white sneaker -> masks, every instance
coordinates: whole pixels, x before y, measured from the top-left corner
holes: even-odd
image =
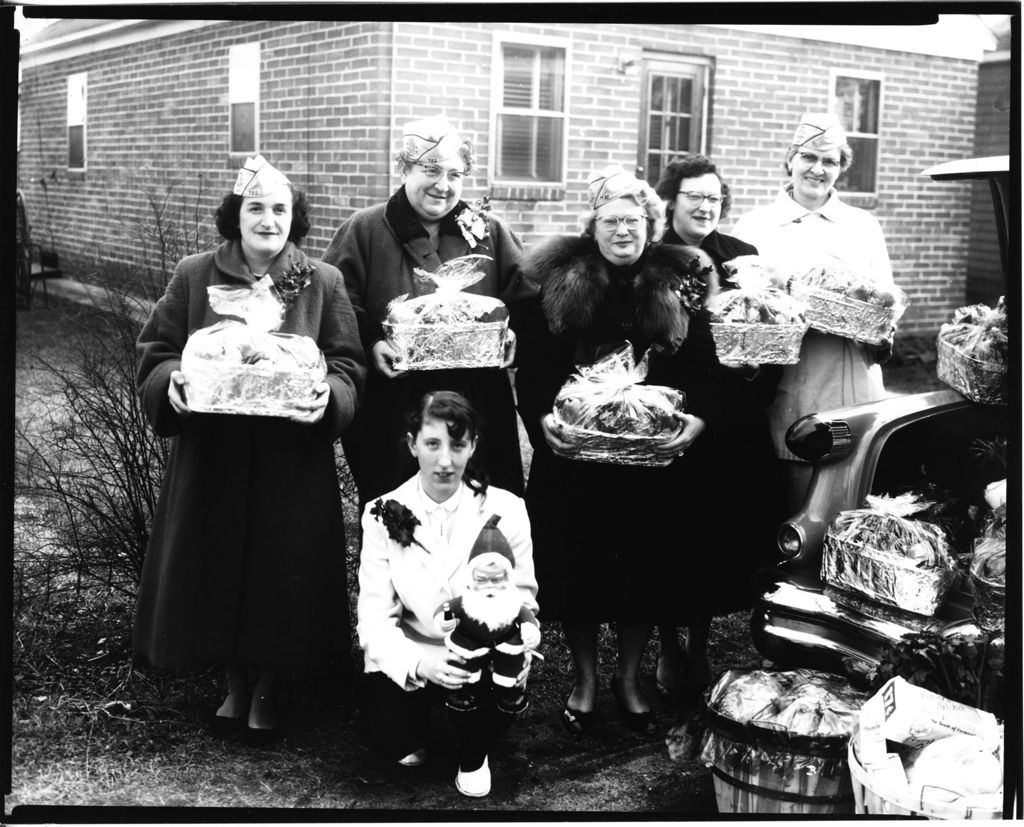
[[[458,791],[464,795],[471,797],[483,797],[489,794],[491,786],[491,776],[486,756],[481,767],[475,771],[467,772],[460,769],[456,778],[455,785]]]
[[[409,767],[417,767],[423,765],[427,759],[427,753],[425,749],[421,748],[399,760],[398,764]]]

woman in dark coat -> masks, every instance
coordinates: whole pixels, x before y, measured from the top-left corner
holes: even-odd
[[[685,575],[688,561],[707,552],[696,542],[687,542],[700,518],[701,477],[708,429],[718,415],[717,362],[708,326],[699,309],[704,284],[694,274],[694,251],[650,244],[663,230],[663,204],[650,186],[618,167],[608,167],[591,181],[584,235],[553,238],[524,257],[523,269],[528,289],[512,307],[519,345],[516,387],[520,412],[534,448],[526,499],[534,535],[538,583],[544,598],[544,619],[561,621],[575,664],[574,685],[561,714],[564,725],[576,734],[589,727],[598,689],[597,642],[600,623],[617,623],[618,663],[611,687],[629,726],[647,734],[655,732],[652,711],[639,686],[639,662],[655,622],[672,616],[694,586]],[[667,385],[686,393],[686,413],[680,416],[681,434],[663,447],[666,456],[679,456],[667,467],[645,467],[581,461],[556,455],[552,449],[571,451],[551,413],[556,394],[577,366],[590,363],[629,340],[638,359],[649,349],[648,385]]]
[[[273,692],[279,670],[309,668],[338,658],[350,670],[350,636],[345,563],[345,532],[332,444],[352,421],[366,373],[354,316],[339,271],[307,257],[295,246],[309,229],[305,199],[280,172],[259,157],[246,162],[233,193],[225,197],[217,213],[217,229],[226,240],[217,250],[184,258],[138,338],[138,391],[153,429],[161,436],[174,437],[142,572],[134,631],[134,647],[140,656],[159,668],[184,669],[222,664],[228,671],[228,695],[212,721],[215,732],[246,728],[255,740],[264,740],[277,726]],[[244,288],[269,277],[280,295],[291,294],[279,331],[313,338],[326,357],[327,375],[304,410],[288,418],[192,412],[188,406],[189,388],[179,367],[188,334],[223,319],[209,307],[207,288],[216,284]],[[290,292],[284,284],[297,271],[309,280]],[[247,671],[256,670],[256,686],[250,690]]]
[[[707,644],[713,617],[751,606],[753,599],[752,572],[773,561],[774,535],[783,515],[782,480],[772,447],[766,409],[771,402],[782,371],[781,366],[751,364],[740,366],[719,365],[724,392],[723,413],[714,437],[715,461],[711,466],[707,485],[720,495],[712,499],[708,531],[717,553],[704,557],[699,573],[704,587],[687,601],[685,651],[680,646],[674,625],[659,627],[659,658],[657,674],[659,693],[672,700],[694,700],[711,680]],[[737,257],[757,254],[757,248],[717,230],[719,222],[728,215],[732,193],[713,162],[703,155],[694,155],[669,163],[655,188],[665,203],[669,226],[661,243],[697,247],[706,252],[715,266],[707,278],[709,293],[729,288],[723,263]]]
[[[441,388],[464,395],[481,415],[486,429],[478,447],[477,457],[495,485],[521,495],[523,474],[511,382],[506,368],[422,370],[394,370],[395,351],[385,339],[382,326],[390,301],[404,294],[411,298],[434,291],[434,285],[416,279],[413,268],[432,272],[451,259],[473,254],[490,257],[476,265],[485,275],[464,292],[504,299],[517,278],[522,243],[499,219],[488,212],[472,209],[460,199],[464,177],[471,172],[474,158],[472,143],[461,136],[445,118],[435,117],[410,123],[404,128],[403,145],[395,160],[403,183],[386,203],[360,210],[340,225],[323,258],[341,270],[356,314],[369,368],[365,401],[342,443],[363,504],[399,485],[417,472],[406,445],[406,414],[425,393]]]

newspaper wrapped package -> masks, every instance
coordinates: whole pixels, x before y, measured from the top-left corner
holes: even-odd
[[[412,298],[404,294],[389,302],[383,327],[386,338],[398,353],[393,366],[406,370],[431,370],[453,368],[499,367],[504,360],[508,330],[508,309],[500,299],[461,291],[482,279],[484,274],[476,264],[491,257],[480,255],[467,255],[447,261],[432,273],[415,267],[414,274],[421,283],[431,284],[436,288],[433,292]]]
[[[951,322],[942,325],[937,338],[938,365],[938,378],[973,401],[984,404],[1007,404],[1008,351],[1007,322],[1004,297],[1000,297],[993,308],[980,304],[962,307],[955,311]]]
[[[655,447],[671,440],[681,432],[682,424],[679,415],[685,411],[685,394],[667,386],[642,384],[648,372],[648,353],[635,363],[632,346],[628,343],[589,366],[579,367],[558,392],[554,402],[553,416],[563,427],[562,437],[577,449],[566,455],[574,459],[624,465],[661,466],[670,464],[675,456],[661,456],[654,451]]]
[[[706,701],[707,729],[700,757],[712,769],[719,811],[773,814],[831,814],[852,812],[852,793],[846,761],[846,745],[866,697],[838,676],[807,669],[778,672],[763,670],[730,670],[723,674],[708,693]]]
[[[197,412],[283,417],[304,412],[295,406],[313,399],[315,386],[326,378],[326,362],[317,344],[310,337],[274,332],[282,321],[284,308],[273,292],[271,278],[262,278],[251,287],[216,285],[207,288],[211,308],[218,314],[232,317],[195,331],[190,335],[182,352],[181,369],[187,380],[187,398],[190,409]]]
[[[719,361],[725,365],[758,364],[793,364],[799,361],[800,344],[808,325],[805,305],[776,287],[756,254],[733,258],[724,265],[728,275],[722,290],[707,301],[707,308],[711,317],[711,328]]]
[[[888,289],[875,285],[871,281],[856,274],[837,259],[831,259],[825,263],[816,265],[795,275],[790,288],[791,295],[805,303],[810,326],[824,332],[872,345],[878,345],[892,338],[894,326],[906,310],[906,297],[899,288]]]
[[[875,601],[921,615],[933,615],[954,584],[957,574],[956,564],[943,529],[937,524],[911,518],[932,505],[914,493],[893,497],[868,495],[866,508],[843,511],[836,515],[826,532],[823,549],[821,575],[825,582],[840,589],[848,589],[865,595]]]

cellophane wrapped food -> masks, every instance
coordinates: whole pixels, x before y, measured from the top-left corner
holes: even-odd
[[[724,264],[728,275],[722,290],[707,301],[707,309],[711,318],[711,327],[719,361],[725,365],[758,364],[793,364],[799,361],[800,344],[808,326],[805,305],[774,285],[757,255],[735,257]]]
[[[567,455],[574,459],[625,465],[662,466],[672,463],[673,456],[661,457],[654,450],[655,446],[669,441],[680,433],[682,425],[679,415],[685,411],[685,394],[668,386],[642,384],[648,372],[648,352],[636,363],[631,344],[627,343],[591,365],[578,368],[557,393],[553,408],[554,418],[564,426],[563,437],[578,449]]]
[[[954,312],[952,321],[941,326],[937,340],[937,372],[939,379],[973,401],[984,404],[1007,404],[1008,351],[1007,322],[1004,297],[1000,297],[994,307],[978,304],[959,308]]]
[[[218,314],[233,317],[195,331],[190,335],[182,352],[181,369],[187,381],[187,400],[190,408],[197,412],[283,417],[304,412],[296,404],[312,401],[315,386],[326,378],[326,361],[316,342],[307,336],[275,332],[282,322],[284,307],[274,294],[272,280],[266,276],[250,286],[213,285],[207,288],[211,308]]]
[[[509,313],[505,304],[497,298],[461,292],[485,276],[477,264],[491,257],[473,254],[449,260],[433,272],[415,268],[414,273],[421,282],[433,284],[436,288],[434,292],[412,298],[403,293],[389,303],[383,326],[386,338],[398,353],[393,366],[406,370],[428,370],[454,368],[499,367],[505,356]]]
[[[783,671],[731,669],[723,674],[706,696],[707,727],[700,757],[712,769],[719,812],[778,814],[832,814],[852,812],[852,793],[846,760],[846,744],[856,722],[857,714],[867,696],[850,686],[844,678],[810,669]]]
[[[868,495],[866,508],[840,511],[825,532],[821,576],[829,585],[861,593],[875,601],[923,615],[933,616],[956,581],[957,569],[944,529],[936,524],[912,518],[932,505],[913,492],[893,497]]]
[[[1006,558],[1006,529],[1005,479],[1001,483],[1002,496],[983,520],[981,534],[975,541],[969,564],[969,580],[974,599],[974,613],[980,625],[988,629],[1000,631],[1005,630]]]
[[[892,338],[894,326],[905,312],[907,304],[905,294],[898,288],[889,289],[874,285],[870,279],[860,276],[837,259],[831,258],[794,275],[790,288],[791,295],[805,303],[807,307],[807,318],[811,327],[838,336],[873,345],[878,345]]]

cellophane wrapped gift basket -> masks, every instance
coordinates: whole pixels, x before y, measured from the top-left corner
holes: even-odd
[[[800,345],[808,326],[805,306],[773,284],[769,275],[755,254],[735,258],[723,264],[728,275],[722,290],[708,300],[706,306],[711,318],[711,328],[719,361],[724,365],[761,364],[794,364],[799,361]]]
[[[878,345],[891,338],[893,327],[906,311],[906,297],[897,287],[891,290],[874,285],[871,281],[856,274],[836,258],[825,263],[816,265],[794,275],[790,287],[790,294],[807,306],[807,319],[811,327],[824,332],[872,345]]]
[[[863,705],[847,750],[857,814],[880,816],[913,816],[950,820],[1001,819],[1005,745],[1003,727],[991,713],[947,698],[911,683],[898,676],[889,680]]]
[[[980,534],[974,541],[973,550],[970,556],[968,581],[974,597],[975,615],[981,625],[985,628],[997,631],[1005,631],[1006,559],[1006,479],[988,485],[985,494],[985,499],[991,509],[984,518]]]
[[[959,308],[954,312],[952,321],[941,326],[937,340],[937,372],[939,379],[973,401],[984,404],[1007,404],[1007,364],[1008,354],[1007,321],[1004,298],[1000,297],[993,308],[978,304]]]
[[[412,298],[404,294],[389,302],[383,327],[386,338],[399,354],[394,362],[396,368],[407,370],[429,370],[455,368],[499,367],[504,359],[508,334],[508,309],[502,301],[493,297],[461,292],[485,276],[476,264],[491,257],[474,254],[451,259],[432,273],[415,267],[414,272],[417,278],[436,287],[434,292]]]
[[[679,416],[685,409],[685,394],[671,387],[642,384],[648,373],[648,353],[635,363],[632,344],[627,343],[591,365],[579,367],[558,392],[554,402],[553,415],[564,427],[562,436],[577,448],[576,452],[567,455],[574,459],[623,465],[662,466],[670,464],[675,456],[661,456],[653,449],[677,436],[683,427]]]
[[[933,615],[953,586],[957,577],[957,566],[943,528],[936,524],[912,518],[932,505],[914,492],[893,497],[868,495],[866,508],[840,511],[827,529],[823,546],[821,576],[829,585],[863,594],[875,601],[921,615]]]
[[[213,285],[207,288],[211,307],[217,314],[234,317],[197,330],[190,335],[182,352],[181,369],[187,380],[187,400],[190,408],[197,412],[283,417],[304,412],[296,404],[312,401],[315,386],[326,378],[326,362],[320,349],[311,337],[275,332],[283,320],[284,306],[275,295],[272,279],[265,277],[248,286]]]
[[[700,760],[712,769],[718,809],[721,813],[825,815],[853,813],[853,797],[846,755],[848,739],[856,722],[857,713],[867,696],[850,686],[844,678],[813,670],[801,669],[789,671],[729,670],[723,674],[705,697],[707,725]]]

